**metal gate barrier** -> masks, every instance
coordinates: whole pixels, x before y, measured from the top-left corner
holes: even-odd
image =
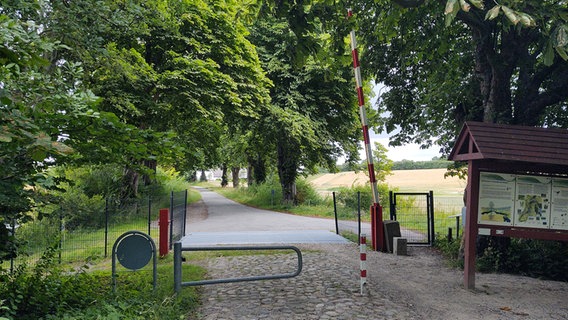
[[[174,245],[174,289],[176,293],[180,292],[183,286],[194,286],[214,284],[229,283],[251,281],[266,280],[292,278],[299,275],[302,271],[303,265],[301,250],[294,246],[226,246],[204,247],[189,247],[183,248],[181,242],[176,242]],[[292,250],[296,252],[298,260],[296,271],[291,273],[257,276],[206,280],[182,282],[182,251],[223,251],[226,250]]]
[[[391,192],[389,192],[390,214],[391,220],[399,221],[402,236],[408,239],[408,244],[421,245],[433,245],[435,239],[434,220],[434,199],[433,192],[423,193]]]

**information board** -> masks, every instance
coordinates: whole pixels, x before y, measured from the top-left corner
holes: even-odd
[[[552,199],[550,219],[551,221],[550,228],[555,229],[568,230],[568,179],[552,179]]]
[[[527,176],[517,175],[516,180],[515,207],[515,212],[513,225],[522,227],[545,228],[550,228],[550,205],[551,179],[547,177],[535,176]]]
[[[480,172],[480,179],[478,223],[486,225],[509,226],[547,229],[568,230],[568,179],[542,176],[518,175],[488,172]]]
[[[510,174],[496,173],[480,172],[479,212],[478,213],[478,223],[484,224],[501,225],[512,225],[513,221],[514,208],[515,184],[515,176]]]

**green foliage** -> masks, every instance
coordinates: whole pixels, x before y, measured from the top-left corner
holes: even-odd
[[[406,170],[429,169],[436,169],[447,168],[453,163],[452,161],[440,160],[423,161],[405,160],[395,161],[392,168],[394,170]]]
[[[536,278],[568,282],[568,246],[565,242],[511,238],[509,247],[504,251],[494,246],[489,246],[476,260],[476,267],[479,272],[495,272],[521,275]],[[450,242],[445,238],[438,235],[436,239],[435,247],[439,249],[448,260],[451,266],[463,268],[464,264],[463,259],[459,259],[460,238]]]
[[[81,65],[70,62],[61,62],[53,66],[47,58],[57,50],[66,50],[60,43],[44,36],[39,25],[32,20],[16,19],[8,18],[14,8],[3,6],[0,15],[0,78],[2,82],[0,90],[0,153],[0,221],[0,234],[6,234],[5,223],[11,223],[14,219],[20,224],[31,218],[29,214],[33,208],[40,211],[44,205],[52,200],[44,191],[55,187],[56,182],[45,175],[43,170],[48,163],[69,161],[75,136],[71,134],[73,125],[69,123],[71,118],[79,122],[89,122],[98,117],[92,109],[96,100],[90,91],[81,86],[80,79],[82,72]],[[4,257],[16,244],[11,238],[2,237],[0,244],[0,257]],[[62,137],[68,138],[63,142]]]
[[[148,269],[135,272],[119,272],[116,294],[112,292],[110,271],[89,271],[84,268],[69,271],[63,270],[53,263],[55,250],[49,249],[34,267],[20,266],[12,273],[0,272],[0,294],[3,298],[0,304],[0,318],[15,319],[154,319],[177,319],[186,318],[195,312],[198,302],[198,296],[194,288],[186,288],[177,296],[173,294],[173,276],[171,260],[158,264],[158,286],[155,292],[152,288],[152,276]],[[198,267],[183,265],[183,273],[189,279],[202,279],[205,271]]]
[[[300,178],[296,180],[296,190],[297,194],[296,195],[297,203],[300,205],[304,204],[305,205],[319,205],[324,203],[324,200],[320,194],[318,194],[314,187],[304,178]]]
[[[463,121],[480,121],[554,127],[568,127],[565,114],[568,96],[567,83],[568,60],[565,54],[568,43],[564,31],[568,22],[566,4],[561,1],[543,1],[537,0],[507,1],[479,0],[416,1],[418,6],[410,8],[399,7],[390,0],[359,0],[352,4],[354,8],[363,8],[356,16],[358,27],[357,34],[366,48],[361,58],[364,72],[383,83],[387,88],[378,101],[379,114],[374,131],[394,133],[390,144],[399,145],[414,142],[426,147],[435,144],[441,145],[443,154],[449,154]],[[444,21],[453,22],[447,27]]]
[[[464,263],[463,259],[459,259],[460,239],[455,239],[452,241],[448,241],[448,239],[437,234],[435,240],[434,247],[438,249],[444,256],[448,260],[448,264],[452,267],[459,268],[463,269]]]
[[[276,156],[278,173],[284,198],[293,203],[292,187],[300,173],[301,168],[308,172],[313,172],[320,165],[335,170],[335,162],[340,155],[347,154],[349,158],[356,158],[359,133],[357,126],[358,120],[356,96],[353,91],[353,81],[347,46],[343,42],[341,48],[332,54],[328,51],[331,41],[323,21],[326,17],[316,15],[319,6],[301,6],[289,7],[284,3],[274,5],[269,14],[261,15],[251,29],[250,40],[256,46],[267,75],[274,85],[270,91],[271,103],[265,111],[255,134],[260,136],[259,148],[255,150],[257,154],[265,155],[268,146]],[[313,20],[307,25],[302,23],[307,15]],[[308,44],[309,48],[301,47]]]
[[[563,242],[526,239],[511,239],[510,245],[507,251],[503,252],[494,248],[489,247],[478,260],[478,270],[485,271],[511,273],[519,274],[537,278],[541,278],[568,282],[568,246]]]
[[[353,210],[357,210],[357,194],[360,193],[361,195],[360,197],[361,201],[360,203],[362,212],[366,212],[372,204],[372,193],[371,188],[369,184],[356,184],[349,188],[347,187],[341,187],[336,193],[336,201],[342,205]],[[383,206],[386,207],[384,203],[388,203],[389,195],[389,186],[385,183],[379,183],[377,185],[379,196],[381,200]],[[388,211],[385,207],[384,212]]]

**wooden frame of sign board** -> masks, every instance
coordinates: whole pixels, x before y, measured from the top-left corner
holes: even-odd
[[[468,162],[468,182],[466,190],[465,249],[464,286],[469,289],[475,288],[475,243],[478,235],[484,235],[564,241],[568,241],[568,130],[492,124],[475,122],[465,122],[448,160]]]

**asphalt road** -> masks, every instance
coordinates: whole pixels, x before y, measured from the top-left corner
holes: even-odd
[[[333,219],[329,219],[306,217],[249,207],[230,200],[213,191],[203,188],[195,188],[202,194],[202,199],[207,209],[207,218],[193,223],[190,218],[186,227],[186,236],[181,239],[183,246],[241,244],[272,244],[317,243],[345,243],[347,240],[340,236],[335,234],[335,223]]]

